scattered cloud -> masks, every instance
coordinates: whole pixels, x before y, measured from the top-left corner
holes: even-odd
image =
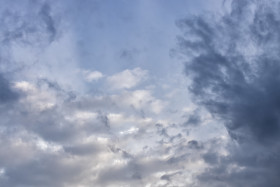
[[[100,79],[104,77],[104,76],[101,72],[97,71],[96,71],[89,72],[91,71],[85,71],[85,79],[90,82],[99,80]]]
[[[136,69],[128,70],[128,69],[121,72],[113,75],[107,78],[107,80],[111,88],[116,89],[128,89],[132,88],[136,86],[147,78],[148,74],[149,73],[145,70],[140,69],[142,68],[134,68]]]

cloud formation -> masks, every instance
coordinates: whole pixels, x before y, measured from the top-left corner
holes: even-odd
[[[142,81],[146,79],[147,77],[147,71],[143,70],[140,68],[134,68],[136,69],[128,70],[128,69],[116,74],[109,77],[108,78],[107,80],[111,88],[112,87],[114,89],[129,89],[134,87]]]
[[[279,32],[280,19],[279,10],[280,4],[276,1],[271,2],[263,1],[245,0],[247,1],[232,1],[231,10],[221,17],[213,16],[198,16],[178,21],[177,25],[183,31],[183,36],[179,37],[179,49],[186,59],[185,72],[192,81],[189,89],[193,94],[196,102],[204,106],[218,120],[223,122],[231,138],[238,144],[229,148],[230,153],[226,156],[220,156],[213,154],[204,158],[211,166],[199,178],[200,185],[215,186],[280,186],[280,180],[276,178],[280,174],[279,166],[279,158],[280,110],[279,96],[280,70],[279,41],[280,37]]]
[[[262,69],[254,59],[261,61],[259,50],[270,57],[274,54],[277,62],[277,49],[268,41],[275,40],[273,28],[268,24],[275,22],[270,15],[263,19],[266,10],[260,11],[262,4],[258,5],[253,1],[233,3],[233,11],[217,21],[198,16],[178,23],[186,33],[182,40],[182,51],[187,54],[188,65],[186,69],[193,81],[192,91],[197,97],[197,103],[193,103],[186,88],[188,81],[182,71],[180,62],[170,58],[168,51],[175,42],[177,30],[173,22],[193,4],[197,8],[196,12],[201,11],[200,1],[188,1],[188,6],[181,0],[166,2],[138,0],[134,1],[89,1],[17,0],[11,1],[5,0],[0,3],[0,89],[0,186],[21,187],[48,187],[133,186],[137,187],[148,186],[242,186],[273,185],[277,184],[278,158],[277,130],[273,126],[264,133],[262,124],[273,116],[277,116],[277,104],[269,110],[257,110],[255,106],[267,106],[278,97],[267,97],[278,93],[277,86],[278,82]],[[245,118],[241,114],[243,109],[244,116],[257,114],[258,119]],[[253,175],[262,175],[258,180],[253,180]],[[277,66],[273,65],[266,70],[276,70]],[[262,21],[263,26],[253,27]],[[260,12],[255,22],[255,12]],[[203,7],[210,5],[203,1]],[[247,98],[246,107],[242,105]],[[272,74],[277,78],[277,71]],[[217,5],[211,2],[211,7]],[[230,132],[231,140],[226,130]],[[276,10],[272,14],[278,15]],[[240,87],[241,92],[235,90]],[[207,110],[200,106],[206,106]]]

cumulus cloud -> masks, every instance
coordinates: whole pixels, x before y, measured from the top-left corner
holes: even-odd
[[[200,167],[192,166],[196,171],[204,167],[202,161],[197,155],[197,151],[191,152],[203,143],[196,142],[191,147],[186,137],[177,126],[170,121],[160,124],[162,117],[153,118],[154,115],[159,115],[165,106],[164,102],[154,96],[150,90],[134,90],[105,95],[84,95],[80,94],[73,96],[71,91],[63,89],[59,84],[45,79],[39,79],[35,82],[16,81],[12,84],[5,83],[7,89],[14,93],[19,93],[11,107],[6,107],[0,115],[1,119],[1,126],[0,137],[3,150],[0,155],[1,165],[0,185],[7,186],[19,186],[23,184],[27,186],[89,186],[93,183],[97,186],[109,186],[130,185],[139,186],[146,185],[159,186],[163,184],[178,185],[187,183],[182,180],[182,176],[189,176],[188,184],[192,183],[192,176],[186,171],[181,171],[182,165],[190,165],[196,162]],[[146,117],[141,116],[143,111]],[[203,149],[196,149],[203,152]]]
[[[129,89],[134,87],[141,82],[147,78],[147,71],[140,68],[134,68],[136,69],[128,70],[128,69],[121,72],[113,75],[109,77],[108,78],[107,80],[110,86],[114,89]]]
[[[85,75],[85,79],[90,82],[99,80],[100,79],[104,76],[101,72],[97,71],[91,71],[93,72],[89,71],[85,71],[84,73]]]
[[[211,166],[199,177],[200,185],[215,186],[280,186],[280,181],[277,177],[280,171],[278,158],[280,125],[279,84],[280,57],[278,53],[279,49],[279,30],[280,16],[278,11],[280,4],[276,1],[271,2],[248,0],[244,1],[232,1],[231,11],[218,18],[214,16],[199,16],[181,20],[176,23],[182,31],[184,36],[179,37],[179,49],[186,59],[185,72],[192,82],[189,90],[193,93],[196,102],[207,108],[216,119],[222,121],[231,137],[239,145],[231,147],[229,156],[221,156],[213,154],[206,157]]]

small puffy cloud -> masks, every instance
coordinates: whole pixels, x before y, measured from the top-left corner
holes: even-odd
[[[148,72],[145,70],[140,69],[142,68],[134,68],[136,69],[129,70],[127,69],[119,73],[113,75],[109,77],[108,78],[107,80],[110,86],[114,89],[129,89],[134,87],[141,82],[146,79]]]
[[[85,79],[89,82],[96,81],[102,78],[103,77],[105,76],[100,72],[98,71],[91,71],[93,72],[87,71],[85,73]]]

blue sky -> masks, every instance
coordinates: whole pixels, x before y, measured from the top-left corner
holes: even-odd
[[[187,186],[196,187],[279,186],[279,138],[280,128],[279,83],[280,57],[278,53],[280,48],[279,41],[280,16],[277,9],[280,5],[278,1],[252,0],[237,1],[221,0],[76,0],[65,1],[42,0],[1,0],[0,5],[0,145],[0,186],[19,187],[87,187],[91,186],[126,187],[156,187]]]

